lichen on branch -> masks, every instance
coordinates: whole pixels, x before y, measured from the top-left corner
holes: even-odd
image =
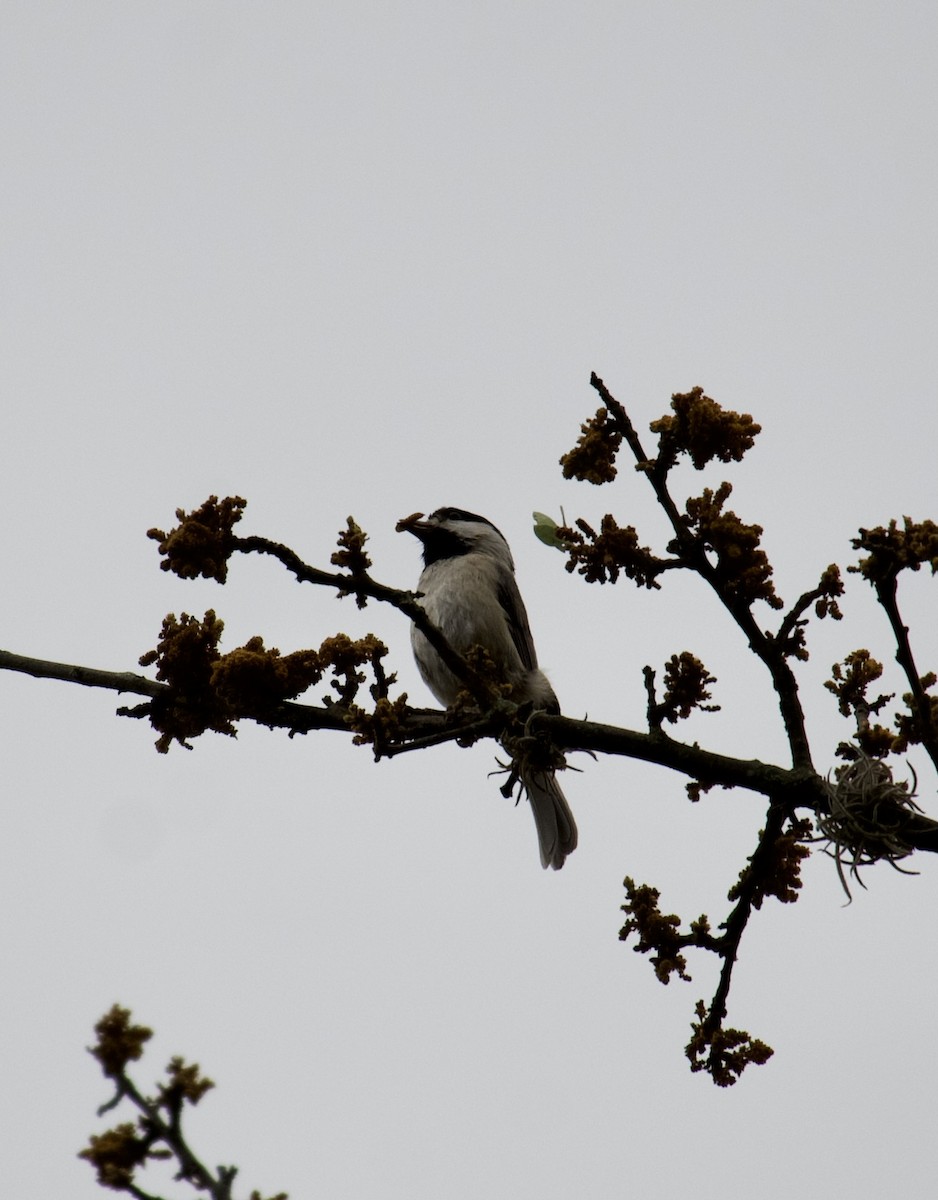
[[[649,548],[640,546],[637,532],[633,526],[620,527],[610,513],[602,518],[599,534],[585,519],[578,519],[573,527],[558,527],[555,535],[568,557],[565,567],[568,572],[578,572],[588,582],[616,582],[621,572],[639,585],[651,589],[661,587],[656,578],[664,571],[681,564],[675,560],[661,559],[653,555]]]
[[[160,735],[156,745],[159,753],[166,753],[174,742],[191,750],[191,740],[209,730],[228,736],[236,736],[229,706],[216,695],[212,683],[213,667],[220,657],[218,645],[224,626],[213,610],[208,610],[201,620],[187,613],[167,615],[164,619],[156,648],[145,653],[139,660],[141,666],[155,665],[157,678],[169,685],[170,690],[131,711],[134,716],[147,716]]]
[[[758,911],[766,898],[771,897],[783,903],[796,903],[802,886],[801,865],[811,854],[809,843],[813,836],[813,827],[810,820],[792,820],[783,831],[769,838],[760,833],[760,854],[752,858],[728,893],[728,899],[732,901],[745,897],[752,908]]]
[[[346,530],[339,531],[338,540],[339,549],[331,555],[330,562],[348,573],[352,581],[367,578],[367,573],[372,563],[364,548],[368,536],[355,521],[352,516],[348,516]],[[367,601],[367,595],[351,586],[338,592],[340,597],[355,594],[358,608],[364,608]]]
[[[884,861],[901,871],[898,863],[912,854],[913,849],[904,836],[910,814],[921,811],[914,798],[914,784],[896,780],[889,764],[859,749],[854,749],[852,759],[836,769],[834,782],[828,781],[829,807],[818,818],[819,830],[828,843],[822,848],[835,860],[839,877],[848,899],[852,899],[844,868],[845,862],[849,867],[849,874],[864,888],[859,872],[861,867]]]
[[[232,1187],[239,1168],[220,1166],[209,1170],[191,1148],[183,1129],[183,1116],[188,1107],[195,1106],[216,1084],[202,1074],[198,1064],[189,1064],[180,1056],[172,1056],[166,1069],[167,1080],[158,1082],[152,1095],[143,1094],[127,1072],[128,1064],[141,1058],[143,1044],[153,1035],[150,1029],[132,1024],[130,1011],[116,1004],[96,1025],[97,1044],[89,1049],[115,1087],[114,1096],[97,1110],[99,1116],[127,1102],[137,1111],[136,1121],[126,1120],[108,1130],[90,1136],[88,1145],[77,1154],[95,1169],[99,1185],[111,1190],[126,1192],[139,1200],[159,1200],[141,1186],[140,1175],[153,1160],[173,1160],[176,1182],[188,1184],[197,1195],[208,1195],[213,1200],[233,1200]],[[268,1200],[289,1200],[283,1191]],[[250,1200],[263,1200],[259,1192],[253,1191]]]
[[[684,394],[673,394],[671,404],[673,415],[666,415],[650,423],[650,430],[658,435],[658,451],[655,472],[665,472],[675,465],[680,454],[686,454],[698,471],[714,459],[724,462],[739,461],[753,445],[755,437],[761,432],[761,426],[755,423],[750,415],[724,409],[698,386]]]
[[[688,650],[670,657],[665,666],[664,677],[664,696],[656,711],[659,722],[663,719],[673,724],[680,720],[687,719],[694,710],[713,713],[721,710],[719,705],[706,703],[713,698],[710,688],[717,681],[700,660]]]
[[[736,1083],[748,1065],[764,1065],[774,1053],[773,1049],[761,1040],[753,1037],[746,1031],[715,1024],[712,1019],[712,1009],[708,1009],[703,1000],[698,1000],[695,1010],[697,1020],[691,1023],[692,1036],[685,1050],[692,1072],[706,1071],[719,1087],[728,1087]]]
[[[341,632],[325,639],[318,649],[303,649],[284,655],[275,647],[267,648],[259,635],[224,655],[218,648],[224,624],[211,609],[201,621],[185,613],[178,619],[171,613],[164,620],[157,648],[141,656],[140,665],[157,665],[157,677],[170,685],[169,691],[130,711],[128,715],[147,716],[160,735],[156,749],[165,754],[174,741],[191,750],[191,740],[209,730],[236,737],[236,721],[246,718],[262,721],[275,713],[280,705],[301,695],[331,671],[334,677],[330,685],[337,695],[328,701],[349,707],[367,677],[360,668],[369,664],[385,686],[394,680],[381,672],[380,661],[389,651],[373,633],[356,640]]]
[[[160,565],[162,570],[171,571],[184,580],[199,577],[211,578],[222,584],[226,582],[228,561],[236,546],[233,527],[242,517],[247,501],[239,497],[226,497],[220,501],[213,495],[199,508],[189,513],[180,508],[175,511],[179,524],[167,533],[157,528],[150,529],[146,535],[159,543],[159,551],[163,559]]]
[[[902,569],[918,570],[922,565],[930,565],[933,574],[938,573],[938,524],[930,520],[915,522],[906,515],[901,529],[894,518],[887,527],[880,526],[869,529],[860,529],[858,538],[852,539],[853,548],[867,552],[857,565],[848,567],[849,571],[858,573],[873,584],[894,580]]]
[[[116,1004],[95,1024],[96,1043],[89,1051],[98,1061],[107,1078],[118,1079],[129,1062],[139,1060],[142,1056],[146,1042],[152,1038],[154,1031],[144,1026],[130,1024],[131,1012]]]
[[[581,435],[573,449],[563,455],[560,460],[564,478],[581,480],[598,485],[615,479],[617,472],[615,460],[622,440],[622,434],[606,408],[601,406],[594,416],[581,425]]]
[[[896,738],[892,731],[883,724],[871,721],[871,716],[880,714],[894,697],[893,693],[881,693],[872,697],[869,690],[883,674],[883,665],[873,657],[868,649],[860,648],[849,653],[841,663],[833,663],[830,678],[824,682],[824,687],[836,697],[840,713],[845,717],[853,719],[856,725],[855,739],[863,752],[875,757],[883,757],[897,750]]]
[[[634,933],[636,943],[632,949],[637,953],[648,954],[656,976],[661,983],[667,985],[673,975],[690,982],[684,950],[688,945],[696,944],[692,936],[680,932],[681,919],[675,914],[663,914],[659,907],[660,891],[648,885],[639,885],[630,877],[626,877],[623,885],[626,892],[626,902],[621,906],[627,917],[619,933],[620,940],[625,943]],[[709,934],[709,923],[704,915],[698,923],[699,932]]]
[[[748,608],[759,599],[773,608],[782,608],[782,601],[775,592],[772,566],[760,543],[763,530],[758,524],[745,524],[732,510],[724,510],[725,503],[732,491],[732,485],[724,481],[716,491],[706,488],[699,497],[690,497],[686,502],[686,516],[682,522],[703,550],[716,556],[713,566],[715,585],[722,590],[731,605],[740,604]],[[681,551],[680,539],[676,539],[668,548],[673,554]]]

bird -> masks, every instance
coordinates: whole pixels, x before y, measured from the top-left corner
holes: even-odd
[[[397,530],[412,533],[422,544],[424,566],[417,585],[418,602],[455,652],[464,655],[474,646],[484,648],[511,687],[511,700],[553,713],[560,713],[559,701],[545,674],[540,670],[525,607],[516,582],[513,558],[504,536],[489,519],[456,507],[440,507],[425,518],[419,511],[397,523]],[[571,810],[552,769],[537,769],[521,764],[520,776],[534,815],[542,866],[560,869],[577,845],[577,827]],[[438,702],[449,708],[464,687],[416,625],[411,626],[412,651],[421,677]]]

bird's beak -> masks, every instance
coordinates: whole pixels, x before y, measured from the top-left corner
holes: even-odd
[[[427,530],[431,528],[430,523],[423,520],[423,514],[419,512],[415,512],[409,516],[398,521],[395,527],[396,532],[408,532],[421,539]]]

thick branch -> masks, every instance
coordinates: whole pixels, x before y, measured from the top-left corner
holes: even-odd
[[[129,672],[118,672],[44,660],[0,650],[0,670],[8,670],[29,675],[35,678],[47,678],[92,687],[155,698],[170,696],[171,685]],[[285,703],[277,707],[270,725],[302,732],[322,729],[347,731],[348,727],[341,710],[336,707],[322,707],[290,703]]]
[[[660,732],[646,733],[591,721],[538,712],[531,719],[532,727],[546,730],[557,746],[563,751],[583,750],[633,758],[663,766],[706,784],[727,787],[741,787],[767,796],[784,797],[786,803],[815,809],[822,804],[824,795],[820,778],[813,770],[785,768],[753,759],[745,760],[703,749],[698,745],[680,742]]]
[[[34,658],[0,650],[0,669],[23,673],[36,678],[49,678],[82,685],[153,697],[163,694],[167,689],[167,685],[130,672],[116,672]]]
[[[568,752],[579,750],[637,759],[663,766],[707,785],[742,788],[770,797],[790,810],[796,807],[824,813],[828,802],[825,782],[809,768],[790,769],[753,759],[739,759],[675,740],[661,733],[645,733],[616,726],[537,711],[529,719],[530,729],[547,733],[558,749]],[[402,723],[402,743],[382,750],[382,758],[451,741],[475,741],[481,736],[496,736],[516,707],[505,702],[498,712],[471,715],[461,724],[441,710],[407,708]],[[0,651],[0,669],[154,698],[171,695],[170,685],[128,672],[115,672],[47,661]],[[346,711],[341,705],[319,706],[285,701],[262,715],[243,716],[267,727],[303,733],[325,730],[351,733]],[[919,850],[938,852],[938,822],[922,814],[910,813],[900,834],[907,844]],[[125,715],[145,715],[145,711],[133,712]]]
[[[814,794],[814,773],[792,771],[756,760],[742,760],[700,749],[697,745],[687,745],[661,734],[650,734],[601,723],[538,712],[531,717],[531,730],[544,729],[561,751],[584,750],[634,758],[662,765],[704,782],[741,787],[768,795],[805,792],[805,801]],[[150,697],[169,696],[171,685],[128,672],[116,672],[31,658],[0,650],[0,668],[52,679]],[[260,717],[248,717],[267,727],[305,733],[320,730],[349,731],[344,709],[340,705],[321,706],[285,701]],[[433,744],[490,729],[493,734],[497,731],[488,719],[471,718],[465,725],[454,724],[442,710],[407,709],[407,735]]]

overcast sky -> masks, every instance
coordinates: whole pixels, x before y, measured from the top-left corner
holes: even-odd
[[[132,670],[168,612],[218,610],[229,650],[256,633],[286,653],[340,631],[382,635],[413,702],[427,705],[401,616],[300,587],[271,561],[235,561],[226,588],[167,577],[145,532],[217,492],[249,499],[242,530],[274,537],[323,566],[349,513],[369,531],[376,578],[413,587],[419,568],[418,544],[393,532],[398,517],[450,503],[487,514],[511,541],[540,656],[568,714],[643,727],[642,667],[689,648],[716,674],[720,714],[695,718],[677,733],[728,753],[785,763],[785,746],[765,677],[711,597],[685,579],[656,594],[586,586],[529,532],[532,509],[597,519],[610,510],[660,550],[665,522],[630,469],[604,489],[562,481],[557,461],[597,405],[589,371],[602,375],[642,429],[694,384],[764,425],[746,462],[676,479],[683,494],[732,479],[736,512],[761,524],[788,604],[831,562],[852,562],[851,534],[894,516],[935,517],[938,118],[934,3],[269,3],[4,1],[0,13],[3,646],[22,654]],[[561,873],[541,872],[531,814],[498,796],[492,745],[414,755],[379,764],[337,734],[295,739],[253,728],[157,756],[149,726],[115,717],[116,696],[8,674],[0,677],[4,734],[0,868],[0,1114],[5,1192],[21,1199],[100,1196],[89,1167],[76,1159],[108,1090],[85,1049],[95,1020],[116,1000],[158,1031],[137,1078],[148,1087],[174,1052],[199,1061],[218,1084],[191,1120],[192,1142],[209,1163],[238,1163],[240,1191],[355,1199],[518,1197],[925,1197],[934,1195],[938,868],[923,856],[913,877],[878,867],[848,908],[828,858],[812,858],[798,905],[767,904],[746,934],[729,1019],[775,1046],[776,1057],[726,1092],[688,1071],[683,1053],[695,999],[713,994],[716,962],[691,961],[692,983],[664,987],[618,937],[623,875],[659,886],[665,910],[718,920],[764,815],[753,797],[715,791],[691,807],[678,777],[625,761],[579,759],[564,783],[580,826],[580,846]],[[851,579],[842,624],[816,627],[802,679],[819,770],[849,729],[821,684],[833,661],[864,644],[887,660],[888,690],[903,690],[870,589]],[[902,588],[922,670],[938,665],[934,583],[922,572]],[[924,807],[938,815],[933,774],[915,757]]]

